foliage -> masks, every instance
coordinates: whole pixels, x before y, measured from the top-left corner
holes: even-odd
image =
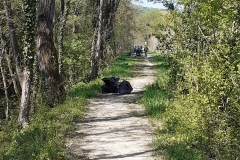
[[[65,159],[65,155],[67,154],[67,150],[65,144],[65,138],[72,135],[75,129],[73,123],[81,120],[86,109],[85,106],[89,103],[87,99],[97,96],[99,93],[101,88],[100,87],[103,83],[102,79],[97,79],[88,83],[79,82],[75,85],[71,89],[68,94],[67,99],[64,103],[54,108],[49,108],[45,106],[41,105],[37,106],[34,114],[32,115],[31,120],[29,127],[23,130],[18,130],[16,124],[14,120],[7,122],[0,127],[0,159],[22,159],[26,160],[35,159]],[[117,75],[122,78],[122,77],[127,78],[132,74],[134,59],[128,57],[126,53],[124,53],[119,55],[113,63],[104,73],[104,75],[109,76],[113,76]],[[127,67],[127,73],[123,72]],[[125,65],[127,63],[130,65]]]
[[[166,96],[165,110],[164,115],[160,114],[164,127],[159,130],[159,140],[155,145],[161,150],[167,150],[170,159],[237,159],[240,157],[239,150],[240,143],[239,124],[239,118],[240,113],[239,106],[239,44],[239,4],[236,0],[226,1],[214,1],[183,0],[178,2],[183,6],[184,10],[180,12],[173,11],[169,17],[169,22],[165,29],[166,33],[164,38],[171,43],[171,47],[162,47],[161,49],[167,50],[167,56],[171,57],[169,64],[172,68],[170,74],[168,75],[170,79],[168,89],[173,93],[171,97]],[[193,154],[183,158],[181,153],[187,153],[188,151]],[[164,102],[164,98],[162,102],[158,102],[159,109]]]
[[[169,115],[170,106],[176,94],[175,89],[174,91],[172,85],[174,82],[171,75],[173,71],[172,64],[172,57],[167,56],[162,54],[158,55],[155,53],[153,53],[153,57],[149,58],[152,63],[154,63],[155,69],[158,76],[156,81],[152,86],[147,86],[144,92],[141,101],[143,105],[144,103],[146,114],[151,117],[154,118],[153,123],[160,123],[156,128],[156,138],[153,143],[153,147],[157,149],[157,153],[162,157],[164,157],[167,159],[186,159],[190,160],[192,159],[196,160],[205,159],[205,157],[203,153],[197,149],[193,147],[189,140],[187,129],[185,133],[180,133],[175,130],[182,127],[179,124],[179,117],[177,117],[183,113],[179,111]],[[167,119],[171,119],[171,121],[167,121]],[[190,129],[193,126],[189,126]],[[186,113],[183,115],[186,116]],[[188,120],[190,121],[194,119]]]
[[[170,96],[170,93],[168,92],[169,88],[168,85],[169,81],[169,77],[168,77],[170,70],[169,71],[168,61],[165,57],[161,55],[157,55],[154,52],[154,54],[156,56],[153,56],[148,59],[154,63],[156,63],[155,68],[160,74],[158,75],[155,83],[151,85],[146,87],[146,89],[143,94],[143,98],[141,100],[142,103],[145,107],[146,114],[155,117],[159,117],[164,113],[166,109],[166,105]],[[153,54],[153,53],[149,53],[152,54]]]
[[[74,42],[70,41],[65,41],[64,45],[65,47],[64,66],[65,75],[66,79],[65,80],[67,84],[74,85],[78,82],[86,79],[87,76],[89,72],[90,62],[89,50],[90,46],[88,45],[89,41],[88,41],[86,36],[77,34],[73,36],[75,37],[75,41]],[[68,37],[71,39],[72,39],[72,37]]]
[[[105,73],[103,75],[106,77],[119,76],[119,77],[124,79],[125,78],[130,77],[132,74],[132,72],[134,65],[133,65],[134,63],[130,56],[129,58],[127,55],[129,53],[127,52],[120,54],[116,59],[111,65],[107,67]]]
[[[138,12],[136,9],[134,9],[131,3],[131,1],[127,0],[121,0],[119,6],[118,10],[116,14],[115,29],[115,44],[118,52],[123,53],[121,52],[129,51],[131,50],[134,44],[134,32],[139,29],[136,29],[136,21],[135,17],[137,16]]]
[[[71,123],[82,117],[84,109],[84,105],[88,103],[86,99],[78,97],[79,98],[70,98],[63,104],[54,109],[50,109],[46,107],[40,107],[32,118],[30,126],[24,130],[17,130],[10,122],[1,127],[1,141],[3,141],[0,148],[1,159],[64,159],[64,138],[74,129]]]
[[[59,43],[57,38],[62,29],[64,30],[63,45],[63,66],[62,77],[64,81],[64,85],[67,86],[68,96],[64,104],[56,106],[56,108],[49,108],[43,105],[45,88],[42,80],[38,80],[45,75],[40,75],[36,70],[34,78],[38,84],[32,91],[36,93],[36,97],[31,98],[37,100],[36,106],[30,109],[31,113],[30,118],[31,121],[28,128],[20,130],[16,124],[17,122],[18,109],[17,105],[11,106],[11,120],[8,122],[0,121],[0,159],[64,159],[64,154],[65,148],[63,139],[73,130],[72,123],[82,117],[84,110],[84,106],[88,103],[86,99],[96,96],[100,91],[100,86],[104,83],[99,79],[88,83],[88,79],[90,64],[90,55],[93,36],[93,20],[95,11],[93,9],[92,2],[88,0],[74,0],[70,2],[70,9],[65,28],[61,28],[62,7],[67,4],[60,4],[64,1],[56,0],[56,7],[54,29],[54,36],[55,44]],[[131,60],[126,53],[119,55],[120,51],[124,51],[129,50],[132,44],[130,40],[134,22],[132,6],[130,0],[125,0],[120,2],[119,11],[116,15],[116,27],[114,39],[109,46],[104,46],[105,54],[105,61],[101,61],[102,70],[100,76],[112,76],[117,75],[123,79],[131,75],[132,64]],[[33,31],[36,28],[28,24],[34,25],[33,20],[35,12],[31,13],[27,4],[21,6],[18,1],[11,1],[13,13],[13,17],[12,21],[16,27],[17,41],[21,52],[33,60],[34,55],[30,55],[27,47],[34,48],[32,39],[26,38],[28,34],[33,36]],[[5,12],[2,4],[0,10],[0,23],[3,36],[8,37]],[[6,48],[10,48],[9,40],[6,40]],[[113,46],[115,47],[116,53],[112,54]],[[8,50],[6,54],[11,55],[11,50]],[[14,63],[12,63],[13,68],[8,68],[14,70]],[[24,29],[30,27],[29,31]],[[6,76],[10,79],[10,75]],[[26,17],[23,16],[25,12]],[[117,61],[112,63],[115,59]],[[129,18],[131,15],[131,21]],[[5,107],[1,106],[1,109]]]

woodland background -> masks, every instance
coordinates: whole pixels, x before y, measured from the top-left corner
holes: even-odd
[[[81,116],[84,109],[77,111],[73,107],[88,103],[83,99],[76,99],[74,95],[77,87],[91,89],[97,94],[101,78],[120,54],[125,51],[131,51],[134,45],[144,42],[149,46],[151,37],[156,37],[160,43],[157,47],[158,55],[153,61],[162,67],[156,84],[147,89],[142,102],[145,106],[147,114],[163,122],[164,127],[159,129],[159,138],[155,146],[162,154],[167,152],[171,160],[177,152],[177,159],[188,159],[181,153],[188,153],[189,159],[240,159],[240,131],[239,80],[240,32],[239,28],[240,20],[240,6],[238,0],[213,0],[209,1],[191,0],[181,0],[177,2],[156,0],[155,3],[163,3],[168,9],[167,11],[153,10],[143,10],[133,6],[130,0],[42,0],[34,1],[26,0],[0,1],[0,68],[1,72],[0,95],[0,122],[1,158],[13,159],[21,153],[23,160],[28,155],[24,152],[35,147],[33,158],[44,159],[51,157],[57,159],[64,157],[63,142],[59,141],[70,128],[64,126],[78,118],[72,115],[76,112]],[[30,136],[40,140],[32,146],[27,141],[32,142]],[[72,110],[68,113],[60,106],[71,106]],[[63,122],[61,116],[63,111],[67,114],[63,118],[70,118]],[[81,94],[88,96],[87,91],[80,90]],[[98,84],[95,89],[91,88],[94,84]],[[60,127],[63,133],[58,134]],[[152,96],[145,95],[150,92]],[[42,144],[45,140],[47,144]],[[59,139],[50,138],[51,136]]]

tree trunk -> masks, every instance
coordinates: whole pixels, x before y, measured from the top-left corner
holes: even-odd
[[[35,112],[36,108],[36,99],[37,93],[39,86],[39,72],[37,59],[37,55],[34,56],[33,71],[33,76],[32,89],[31,102],[30,106],[31,104],[31,108],[32,112]]]
[[[4,1],[4,5],[6,12],[6,16],[8,24],[9,33],[10,41],[11,46],[15,61],[15,66],[18,77],[19,82],[21,83],[22,71],[20,64],[20,55],[18,43],[17,41],[16,30],[13,20],[13,18],[11,6],[11,1],[6,0]]]
[[[106,41],[111,42],[114,34],[114,28],[115,20],[115,16],[117,11],[118,5],[119,7],[120,0],[111,0],[107,5],[107,12],[105,12],[105,18],[103,19],[106,19],[105,24],[106,37],[105,38]]]
[[[19,83],[17,75],[13,72],[12,67],[11,57],[10,59],[11,56],[7,54],[5,56],[5,58],[6,58],[9,71],[10,75],[11,76],[14,88],[14,90],[18,98],[20,99],[20,95],[21,87]],[[10,54],[9,51],[5,52]]]
[[[29,120],[30,101],[31,93],[31,85],[33,74],[33,66],[35,51],[35,45],[36,47],[35,40],[35,30],[36,10],[36,0],[29,1],[27,0],[23,0],[23,9],[24,17],[23,21],[24,31],[23,43],[24,47],[23,54],[23,58],[22,63],[24,67],[22,75],[22,81],[21,85],[22,89],[21,100],[19,115],[18,120],[19,125],[24,128],[28,126]]]
[[[15,92],[16,93],[18,97],[20,97],[20,93],[19,92],[21,89],[22,70],[22,69],[20,65],[20,55],[19,48],[17,40],[16,31],[15,25],[13,21],[13,16],[11,6],[11,1],[5,0],[4,3],[4,7],[6,12],[6,16],[8,24],[9,35],[11,48],[12,49],[15,65],[15,71],[12,71],[11,62],[10,63],[10,59],[6,54],[6,58],[8,63],[10,73],[13,81]],[[17,77],[16,75],[17,73]]]
[[[93,40],[92,44],[91,59],[91,64],[90,79],[94,79],[98,77],[99,71],[99,61],[102,54],[101,46],[103,42],[102,38],[103,20],[103,0],[100,0],[98,11],[99,13],[98,20],[98,24],[95,28]]]
[[[42,72],[43,72],[46,84],[46,99],[50,107],[54,107],[55,104],[57,104],[65,99],[65,90],[59,73],[57,53],[54,45],[53,36],[53,29],[54,25],[53,22],[55,7],[55,0],[40,0],[39,3],[38,10],[37,31],[37,51],[40,70]]]
[[[22,85],[22,90],[21,101],[19,114],[18,121],[19,125],[23,128],[25,128],[27,127],[29,123],[29,119],[30,99],[30,94],[31,78],[31,72],[28,67],[29,66],[26,66],[23,71]]]
[[[107,43],[105,44],[111,46],[112,50],[113,48],[114,55],[116,55],[116,51],[114,39],[113,36],[114,38],[114,32],[115,16],[117,11],[118,5],[119,7],[120,0],[111,0],[107,2],[106,7],[106,11],[104,15],[105,22],[104,25],[104,33],[105,31],[104,36],[105,36],[104,39],[104,43]]]
[[[79,10],[78,12],[79,9],[78,2],[75,2],[74,5],[73,19],[72,32],[74,34],[76,34],[78,32],[77,27],[77,19],[76,21],[78,14],[79,16]],[[75,41],[75,38],[72,40]]]
[[[120,2],[120,0],[114,0],[106,1],[100,0],[98,1],[93,1],[94,8],[98,11],[94,16],[93,21],[93,26],[95,29],[92,43],[91,60],[91,64],[90,79],[93,79],[98,77],[100,68],[100,59],[102,59],[105,61],[103,54],[104,48],[106,48],[105,45],[111,46],[112,45],[114,49],[114,42],[112,42],[114,34],[114,27],[115,15]],[[97,13],[98,17],[96,15]]]
[[[64,0],[61,0],[61,17],[59,31],[58,44],[59,42],[59,55],[58,59],[59,65],[59,74],[61,74],[63,69],[63,35],[66,23],[67,17],[69,12],[70,6],[70,0],[67,1],[66,4],[66,9],[64,12]]]
[[[3,51],[4,52],[3,50],[2,53],[0,56],[0,69],[2,76],[3,83],[4,87],[4,91],[6,100],[6,105],[4,109],[6,120],[10,119],[9,118],[9,100],[7,86],[7,81],[5,73],[5,70],[2,63],[3,61],[3,56],[4,58],[3,53],[4,55]]]

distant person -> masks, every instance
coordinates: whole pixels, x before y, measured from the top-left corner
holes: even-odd
[[[141,51],[141,47],[139,45],[137,48],[137,54],[135,55],[140,56]]]
[[[144,48],[145,57],[147,57],[147,53],[149,50],[147,46],[145,47]]]
[[[140,55],[142,55],[143,51],[143,47],[141,46],[140,45],[141,50],[140,48]]]
[[[135,56],[137,53],[137,45],[136,47],[135,45],[134,50]]]

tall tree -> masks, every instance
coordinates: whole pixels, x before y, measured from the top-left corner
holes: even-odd
[[[4,109],[6,120],[10,119],[9,118],[9,100],[7,86],[7,81],[4,64],[3,59],[5,53],[6,55],[6,45],[2,35],[3,33],[1,33],[0,38],[0,49],[1,47],[0,52],[1,50],[0,55],[0,70],[3,82],[4,91],[5,95],[6,101]],[[2,30],[0,26],[0,31],[2,32]],[[1,96],[0,98],[2,98]]]
[[[61,74],[63,69],[63,61],[62,63],[63,59],[63,36],[66,23],[68,14],[69,14],[70,4],[70,0],[67,1],[66,4],[66,10],[65,7],[64,0],[62,0],[60,1],[61,15],[60,24],[59,31],[58,42],[59,54],[58,58],[59,66],[59,74]]]
[[[31,89],[32,75],[33,77],[32,71],[34,59],[35,51],[35,29],[36,9],[36,1],[34,0],[23,0],[23,4],[24,22],[23,24],[24,28],[24,34],[23,41],[24,45],[23,56],[23,64],[22,81],[21,85],[22,89],[21,102],[18,120],[19,124],[24,128],[28,125],[29,121],[30,98],[31,94]]]
[[[13,76],[19,78],[16,80],[14,80],[14,82],[17,81],[19,85],[20,82],[21,84],[22,70],[22,69],[20,65],[20,52],[19,48],[16,34],[16,30],[15,25],[13,21],[13,15],[11,5],[11,1],[5,0],[4,3],[4,5],[6,13],[6,18],[7,20],[9,33],[10,43],[13,54],[15,65],[15,69],[17,76]],[[19,89],[17,83],[15,83],[14,89],[15,87],[15,91],[18,95]],[[14,72],[13,74],[15,74]]]
[[[54,45],[53,35],[54,21],[53,23],[54,18],[55,6],[55,0],[39,0],[38,12],[37,19],[37,51],[40,70],[43,74],[45,83],[46,83],[46,98],[49,105],[51,107],[65,99],[65,91],[63,82],[59,73],[58,62],[58,57],[56,49]]]
[[[100,61],[103,57],[104,44],[109,43],[112,41],[114,33],[114,27],[115,15],[120,2],[120,0],[115,0],[105,1],[102,0],[98,1],[93,1],[94,10],[98,11],[97,14],[99,16],[94,15],[93,20],[93,25],[95,29],[92,43],[91,58],[91,65],[90,78],[92,79],[97,78],[99,73],[100,67]]]
[[[102,52],[101,48],[102,44],[102,38],[103,20],[103,12],[104,6],[103,8],[104,3],[103,0],[100,0],[99,5],[97,1],[94,2],[94,7],[97,7],[98,15],[98,19],[96,24],[95,25],[94,37],[93,37],[91,53],[91,65],[90,78],[93,79],[98,77],[98,73],[100,68],[99,67],[99,62],[101,55],[102,57]]]
[[[114,36],[114,32],[115,20],[116,14],[120,1],[121,0],[111,0],[109,1],[105,1],[105,5],[104,20],[104,43],[112,48],[115,56],[116,56],[116,50]]]

